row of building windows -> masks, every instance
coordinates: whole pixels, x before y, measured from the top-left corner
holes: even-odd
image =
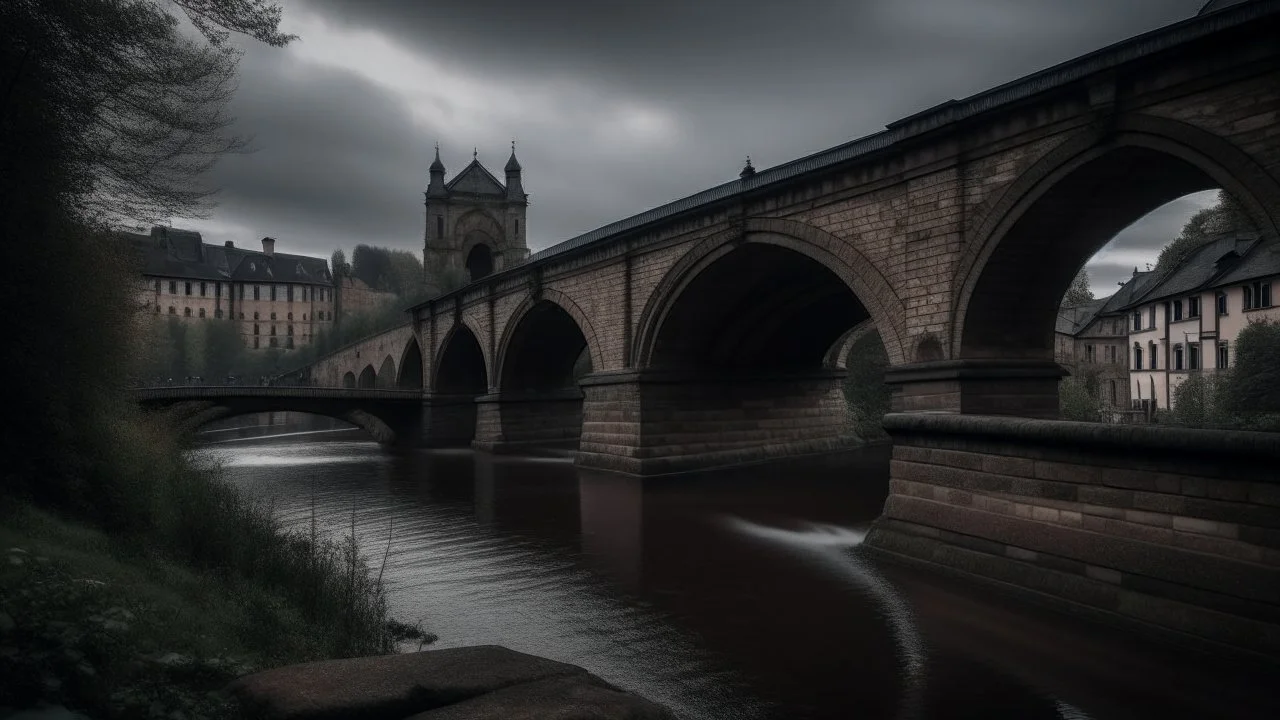
[[[268,299],[272,301],[283,300],[294,303],[295,297],[302,302],[321,301],[332,301],[334,291],[330,288],[288,285],[261,285],[253,284],[251,293],[254,300]],[[197,290],[200,297],[208,297],[211,291],[213,297],[222,298],[224,283],[212,282],[198,282],[184,281],[182,291],[185,296],[193,296]],[[178,281],[172,280],[168,282],[169,295],[179,295]],[[239,300],[244,300],[246,296],[245,284],[241,283],[238,287]],[[154,290],[157,295],[162,293],[162,280],[154,280]],[[229,296],[231,285],[227,284]]]
[[[253,335],[260,335],[260,327],[256,322],[253,326]],[[287,328],[287,336],[294,336],[294,327],[290,324]],[[277,334],[275,325],[271,325],[269,328],[271,337]]]
[[[1173,370],[1197,370],[1202,369],[1201,358],[1201,348],[1199,343],[1187,343],[1185,349],[1182,343],[1174,345],[1172,356]],[[1224,369],[1229,367],[1229,356],[1228,343],[1218,343],[1217,369]],[[1145,369],[1158,370],[1158,357],[1157,344],[1149,342],[1147,358],[1150,366]],[[1143,356],[1144,350],[1140,344],[1135,343],[1133,347],[1133,368],[1138,371],[1143,369]]]
[[[286,341],[284,347],[287,349],[294,349],[294,338],[291,336],[285,338]],[[255,335],[253,339],[252,345],[254,349],[258,349],[261,347],[260,342],[260,337]],[[268,338],[269,342],[269,347],[278,347],[278,338],[274,336]]]
[[[1243,286],[1243,310],[1251,310],[1272,307],[1271,288],[1270,282],[1257,282]],[[1201,317],[1200,299],[1197,295],[1185,298],[1185,307],[1186,313],[1184,318],[1184,299],[1172,300],[1169,305],[1172,322]],[[1143,319],[1141,310],[1136,310],[1131,314],[1133,331],[1151,330],[1156,328],[1156,305],[1147,308],[1147,325],[1143,328]],[[1224,291],[1216,294],[1216,311],[1218,315],[1228,315],[1227,295]]]
[[[330,310],[316,313],[316,319],[323,321],[327,320],[332,322],[333,314]],[[185,317],[193,317],[193,312],[192,308],[188,307],[183,309],[183,313]],[[214,317],[219,319],[224,317],[223,310],[219,308],[214,311]],[[198,308],[198,318],[206,318],[207,316],[205,308]],[[173,306],[168,306],[168,314],[172,315],[176,315],[178,310]],[[294,320],[294,313],[287,313],[287,320],[291,322]],[[277,320],[277,313],[270,313],[270,320]],[[253,312],[253,320],[259,320],[259,312]],[[156,305],[154,311],[158,315],[161,311],[161,307]],[[307,321],[307,314],[303,313],[301,317],[302,321]],[[239,312],[239,319],[245,319],[245,313]]]

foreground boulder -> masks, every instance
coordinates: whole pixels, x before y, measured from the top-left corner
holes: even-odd
[[[664,707],[616,688],[579,667],[509,650],[499,646],[480,646],[384,656],[315,662],[272,669],[239,678],[227,688],[240,703],[244,716],[258,720],[336,720],[341,718],[448,720],[468,720],[474,718],[555,718],[561,720],[667,720],[674,717]]]

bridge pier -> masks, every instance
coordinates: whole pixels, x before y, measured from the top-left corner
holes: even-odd
[[[889,498],[865,545],[888,558],[977,581],[1048,605],[1138,627],[1171,629],[1213,643],[1251,650],[1274,657],[1280,654],[1280,487],[1274,470],[1280,463],[1280,438],[1270,434],[1068,422],[953,414],[889,414],[884,422],[894,441]]]
[[[522,392],[502,391],[481,396],[475,399],[477,410],[473,447],[478,450],[493,452],[511,451],[530,446],[577,445],[583,427],[583,392],[576,388],[562,390]]]
[[[581,382],[584,391],[582,435],[577,462],[582,466],[639,475],[657,475],[843,449],[859,443],[851,429],[842,385],[845,371],[822,370],[799,373],[729,378],[654,371],[601,372],[584,377]]]
[[[933,361],[916,363],[890,368],[886,373],[886,382],[895,388],[892,404],[893,412],[945,412],[990,415],[1007,415],[1030,418],[1055,419],[1059,417],[1058,383],[1067,372],[1053,360],[995,358]]]
[[[423,400],[420,445],[427,448],[444,447],[465,447],[471,444],[476,431],[477,406],[475,396],[466,394],[430,393],[423,396]]]

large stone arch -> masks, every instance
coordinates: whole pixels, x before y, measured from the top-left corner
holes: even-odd
[[[902,303],[888,282],[875,266],[849,242],[811,225],[795,221],[769,218],[748,218],[744,224],[745,229],[732,228],[708,237],[686,252],[666,274],[647,299],[636,328],[636,341],[632,349],[631,366],[640,368],[648,366],[659,331],[668,312],[686,287],[705,269],[744,243],[761,243],[789,249],[815,261],[839,277],[865,308],[880,331],[891,363],[900,364],[907,361],[901,339],[906,336]],[[852,265],[834,251],[836,247],[854,259]]]
[[[394,444],[401,440],[388,422],[370,412],[357,409],[335,412],[322,411],[313,406],[290,408],[287,403],[282,404],[277,401],[268,408],[265,404],[260,406],[250,405],[237,408],[211,400],[176,404],[164,410],[170,424],[181,434],[192,435],[202,427],[216,421],[266,412],[298,412],[332,418],[350,423],[362,429],[375,441],[382,444]]]
[[[526,297],[517,307],[504,325],[498,346],[494,372],[490,377],[492,385],[500,385],[506,369],[505,362],[509,355],[513,336],[528,313],[541,302],[546,301],[558,307],[571,317],[586,340],[586,346],[593,368],[599,369],[605,367],[602,349],[591,321],[578,305],[567,294],[551,288],[542,288],[540,293]]]
[[[398,373],[395,386],[402,389],[422,389],[424,385],[424,378],[423,355],[417,337],[415,336],[410,338],[401,354]]]
[[[851,349],[861,338],[877,330],[873,320],[868,319],[852,327],[833,344],[824,358],[824,367],[835,369],[845,369],[848,356]]]
[[[357,378],[357,387],[361,389],[372,389],[377,387],[377,374],[371,362],[363,368]]]
[[[439,391],[439,377],[440,369],[446,353],[457,332],[462,329],[470,333],[480,348],[480,355],[483,362],[487,386],[491,387],[495,384],[493,362],[482,339],[484,336],[477,329],[474,323],[464,317],[459,317],[454,323],[444,334],[435,350],[429,373],[428,387],[433,391]]]
[[[1079,181],[1087,169],[1125,151],[1150,162],[1161,157],[1171,168],[1183,165],[1186,177],[1164,178],[1168,185],[1132,182],[1130,206],[1115,209],[1112,222],[1099,221],[1100,227],[1076,246],[1063,248],[1068,263],[1078,260],[1068,269],[1056,273],[1067,276],[1024,281],[1021,286],[1033,290],[1041,288],[1046,296],[1056,292],[1059,298],[1081,264],[1120,230],[1161,203],[1200,189],[1223,188],[1243,202],[1264,237],[1275,239],[1280,222],[1280,184],[1245,152],[1219,136],[1182,122],[1147,115],[1135,114],[1116,117],[1078,132],[1038,160],[1001,193],[976,224],[958,261],[953,288],[949,357],[991,357],[996,351],[1012,349],[990,347],[990,340],[974,337],[980,315],[991,316],[990,308],[974,306],[975,293],[981,294],[982,282],[1005,241],[1018,242],[1019,223],[1036,211],[1047,213],[1042,203],[1061,201],[1053,196],[1072,181]],[[1014,309],[1034,311],[1046,302],[1023,302]],[[1047,320],[1045,335],[1051,339],[1052,320]],[[1054,257],[1040,257],[1041,263],[1054,263]],[[1042,348],[1036,347],[1033,352],[1051,358]],[[1030,276],[1036,265],[1026,264]]]
[[[353,389],[357,387],[357,377],[354,371],[348,370],[342,377],[342,381],[341,386],[344,388]]]

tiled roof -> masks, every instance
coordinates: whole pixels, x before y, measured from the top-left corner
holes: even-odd
[[[481,195],[490,195],[505,196],[506,190],[504,185],[475,159],[450,181],[445,184],[445,189],[452,193],[467,193]]]
[[[1107,299],[1103,298],[1089,301],[1076,306],[1060,307],[1055,324],[1055,333],[1074,335],[1084,329],[1094,318]]]
[[[1189,254],[1184,261],[1164,274],[1160,280],[1143,293],[1132,298],[1128,306],[1136,306],[1208,289],[1223,284],[1222,278],[1227,274],[1235,272],[1258,242],[1253,234],[1231,233],[1209,242]]]
[[[1273,241],[1264,243],[1260,242],[1254,244],[1239,262],[1225,271],[1220,277],[1216,278],[1214,285],[1219,287],[1235,283],[1240,283],[1269,276],[1280,275],[1280,242]]]
[[[1154,284],[1157,278],[1154,272],[1148,271],[1137,272],[1114,294],[1109,298],[1099,310],[1098,315],[1105,315],[1123,312],[1125,308]]]
[[[200,233],[155,227],[151,236],[136,236],[144,239],[146,243],[127,234],[143,256],[142,271],[143,275],[169,278],[214,281],[234,281],[332,285],[327,259],[276,252],[270,257],[261,251],[203,243]]]

